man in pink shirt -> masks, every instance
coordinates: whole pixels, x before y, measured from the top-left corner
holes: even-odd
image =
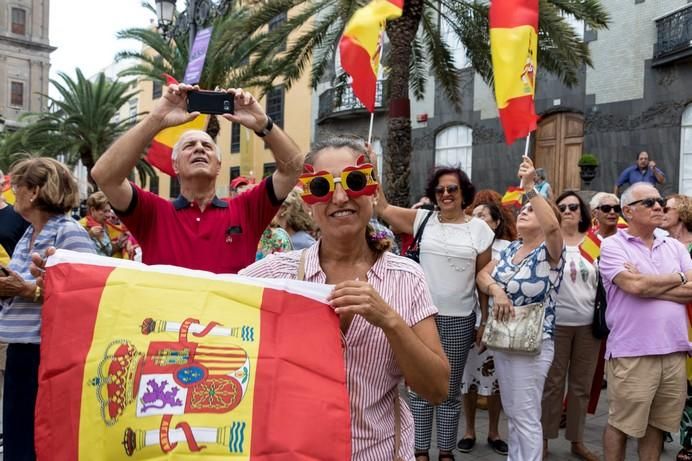
[[[692,301],[692,284],[687,282],[692,276],[692,261],[683,245],[674,239],[653,234],[654,230],[661,225],[665,201],[653,185],[646,183],[635,183],[621,196],[621,206],[629,227],[604,240],[601,246],[600,269],[607,294],[608,305],[606,319],[610,331],[606,351],[608,388],[609,416],[604,436],[605,461],[624,460],[627,437],[639,438],[639,456],[641,460],[658,460],[661,452],[663,432],[677,432],[686,397],[686,379],[685,358],[692,348],[688,340],[685,304]]]

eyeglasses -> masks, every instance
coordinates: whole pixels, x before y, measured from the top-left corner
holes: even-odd
[[[616,213],[621,213],[621,206],[619,205],[602,205],[596,208],[605,213],[610,213],[612,210]]]
[[[349,197],[353,198],[364,195],[373,195],[376,191],[377,185],[377,181],[374,175],[374,165],[367,163],[356,166],[351,166],[344,169],[339,177],[335,177],[330,172],[322,171],[316,173],[312,171],[312,166],[306,164],[305,167],[308,172],[300,176],[299,183],[303,190],[301,195],[306,204],[313,204],[321,202],[327,202],[331,199],[336,187],[336,184],[340,184]]]
[[[561,213],[564,213],[568,207],[570,211],[575,212],[580,208],[579,204],[575,204],[574,203],[570,204],[564,204],[558,205],[558,208]]]
[[[442,195],[446,192],[451,195],[459,191],[460,190],[459,186],[455,184],[450,184],[452,185],[443,186],[439,186],[435,188],[435,191],[436,195]]]
[[[634,201],[628,204],[628,206],[632,206],[640,204],[647,208],[652,208],[657,202],[663,209],[666,205],[666,200],[660,197],[656,198],[648,198]]]

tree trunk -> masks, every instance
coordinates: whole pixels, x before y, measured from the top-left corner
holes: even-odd
[[[83,165],[87,170],[87,177],[88,181],[92,186],[94,191],[98,191],[99,189],[91,174],[91,171],[95,163],[92,149],[87,147],[82,147],[79,151],[80,158]]]
[[[395,205],[409,207],[409,178],[412,147],[411,134],[409,88],[411,51],[411,44],[415,37],[422,16],[424,5],[424,0],[407,0],[404,4],[403,15],[398,19],[387,23],[387,33],[390,41],[388,86],[389,104],[388,129],[384,163],[385,191],[389,202]]]
[[[218,119],[216,115],[210,115],[206,131],[209,135],[215,142],[220,130],[220,125]]]

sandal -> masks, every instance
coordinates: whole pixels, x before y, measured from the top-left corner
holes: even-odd
[[[429,455],[428,451],[416,451],[414,455],[416,461],[430,461]]]
[[[463,438],[459,441],[457,446],[459,450],[463,453],[470,453],[473,449],[475,445],[476,439],[474,438],[466,437],[464,438]]]

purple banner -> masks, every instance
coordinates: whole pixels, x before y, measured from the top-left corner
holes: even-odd
[[[185,74],[183,82],[189,84],[194,84],[199,83],[204,65],[208,48],[212,33],[212,26],[198,31],[193,44]]]

